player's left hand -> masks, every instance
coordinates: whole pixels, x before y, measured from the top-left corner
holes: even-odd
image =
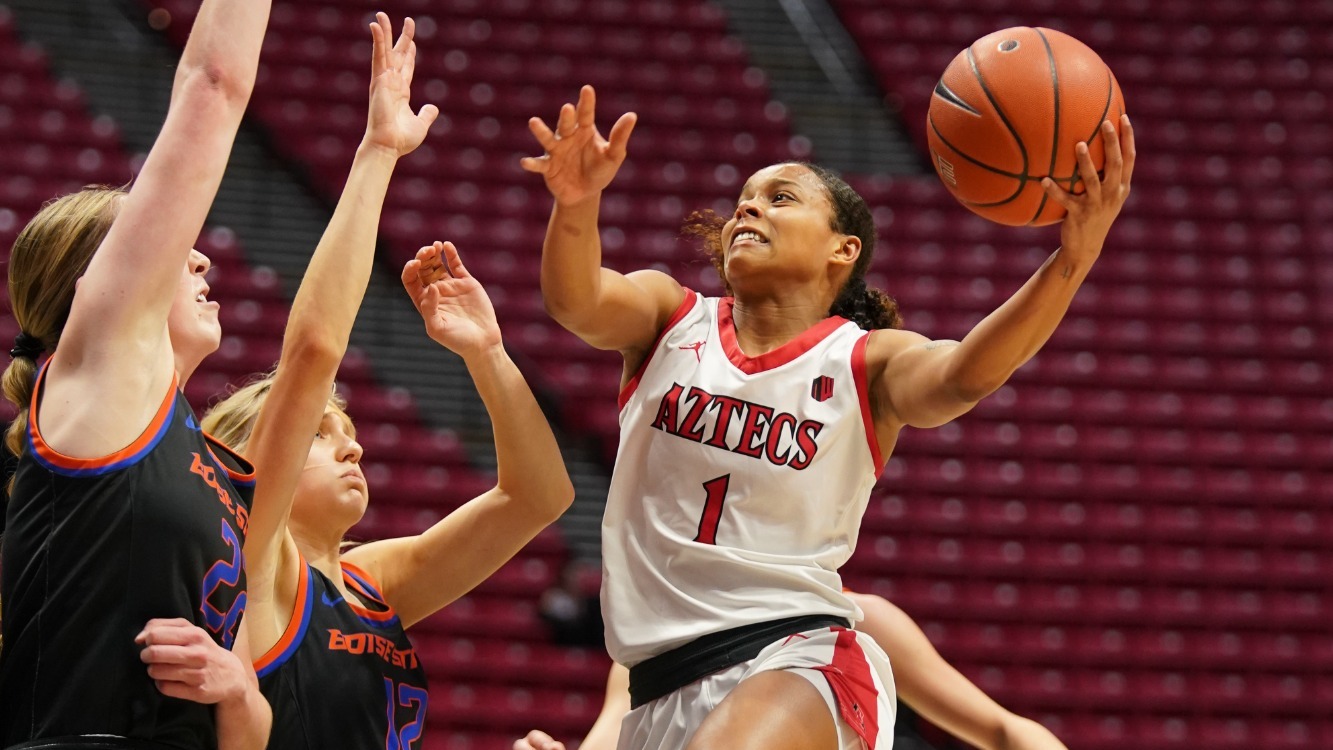
[[[402,283],[421,315],[431,338],[466,359],[501,345],[501,334],[492,304],[483,287],[464,267],[458,252],[452,243],[438,241],[419,250],[415,258],[405,264],[402,275]]]
[[[410,106],[410,88],[414,72],[417,49],[414,39],[415,25],[411,17],[405,18],[402,31],[396,43],[392,42],[392,26],[388,16],[381,11],[370,25],[373,42],[369,113],[364,144],[385,148],[398,157],[408,154],[421,144],[439,113],[436,105],[426,104],[415,115]]]
[[[175,618],[150,620],[134,640],[141,647],[140,656],[160,692],[167,696],[207,704],[214,704],[243,696],[254,680],[254,670],[237,655],[217,644],[207,632],[187,620]]]
[[[512,746],[512,750],[565,750],[565,744],[555,740],[547,734],[538,730],[532,730],[523,738],[515,741]]]
[[[1062,250],[1093,261],[1099,255],[1109,230],[1128,197],[1136,154],[1134,135],[1128,115],[1121,115],[1119,131],[1109,119],[1102,124],[1102,135],[1105,146],[1105,160],[1103,177],[1098,175],[1085,141],[1076,145],[1076,155],[1085,192],[1081,195],[1070,193],[1048,178],[1043,178],[1042,185],[1049,198],[1068,210],[1061,231]]]

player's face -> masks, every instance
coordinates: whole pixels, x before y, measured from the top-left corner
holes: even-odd
[[[359,465],[363,449],[355,439],[354,429],[346,413],[331,406],[326,410],[312,444],[297,487],[293,508],[293,520],[305,526],[321,528],[331,524],[340,527],[334,531],[340,534],[361,519],[367,506],[369,495],[367,483]]]
[[[755,268],[787,271],[795,280],[816,277],[824,269],[829,255],[841,245],[844,236],[831,229],[832,206],[827,191],[818,176],[802,165],[782,164],[768,167],[754,174],[744,186],[734,214],[722,229],[726,277],[734,284]]]
[[[179,356],[197,361],[216,350],[221,342],[221,327],[219,321],[219,304],[208,299],[209,286],[205,278],[211,266],[209,259],[197,250],[192,250],[180,279],[168,316],[168,328],[173,347]]]

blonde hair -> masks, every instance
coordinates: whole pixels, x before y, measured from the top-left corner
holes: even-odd
[[[275,370],[256,378],[210,408],[201,423],[203,430],[235,451],[244,454],[262,406],[268,396],[276,374]],[[351,420],[346,414],[346,400],[335,391],[330,391],[328,405],[337,409],[351,427]]]
[[[201,429],[240,454],[245,452],[260,411],[269,394],[277,369],[254,379],[210,408],[201,423]],[[354,434],[356,429],[346,411],[347,401],[334,390],[330,394],[327,404],[338,411]],[[340,551],[359,545],[361,542],[345,540],[340,543]]]
[[[54,352],[69,315],[77,281],[84,273],[117,216],[125,190],[101,186],[90,186],[80,191],[58,198],[46,204],[18,235],[11,250],[8,272],[8,291],[12,312],[21,332],[38,341],[44,352]],[[30,406],[38,365],[36,357],[21,353],[13,358],[3,374],[3,396],[18,408],[18,413],[6,433],[4,442],[13,455],[20,456],[24,448]],[[13,490],[13,477],[7,489]]]

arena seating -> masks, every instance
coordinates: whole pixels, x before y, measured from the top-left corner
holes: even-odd
[[[117,127],[109,118],[89,116],[77,84],[51,77],[45,52],[36,46],[22,44],[15,34],[9,9],[0,6],[0,54],[7,62],[0,76],[0,245],[7,254],[20,230],[46,199],[90,183],[122,184],[130,176],[129,160],[121,149]],[[18,331],[10,315],[0,316],[0,340],[11,341]],[[6,422],[13,414],[6,401],[3,415]],[[8,308],[7,288],[0,291]]]
[[[1327,579],[1333,563],[1323,539],[1333,521],[1333,403],[1329,390],[1333,279],[1332,170],[1328,91],[1333,78],[1333,3],[1263,2],[1260,24],[1252,4],[1233,2],[988,2],[837,0],[834,4],[924,152],[928,100],[939,74],[958,51],[989,31],[1019,25],[1043,25],[1070,33],[1095,48],[1117,74],[1140,140],[1133,195],[1101,259],[1054,340],[1011,383],[953,426],[905,435],[872,502],[849,583],[887,595],[922,620],[942,652],[1007,705],[1045,721],[1074,747],[1328,747],[1333,728],[1319,705],[1331,693]],[[933,178],[923,182],[866,177],[855,183],[876,208],[889,257],[875,268],[903,305],[908,327],[954,339],[1021,285],[1059,240],[1055,232],[1005,229],[964,212]]]
[[[871,501],[856,556],[845,571],[849,586],[891,598],[920,621],[945,655],[1007,707],[1041,720],[1076,748],[1323,748],[1333,746],[1333,639],[1328,630],[1333,514],[1333,402],[1328,389],[1333,343],[1333,137],[1327,92],[1333,85],[1333,2],[1221,0],[1021,0],[836,0],[837,8],[921,147],[929,92],[952,56],[982,33],[1019,24],[1052,26],[1088,41],[1116,71],[1141,141],[1133,197],[1065,323],[1044,352],[971,414],[948,427],[905,433]],[[641,113],[629,160],[603,202],[603,245],[608,264],[620,269],[662,267],[702,292],[718,290],[712,271],[677,234],[681,220],[697,207],[730,211],[744,177],[765,163],[811,156],[717,8],[700,0],[455,0],[392,0],[378,6],[395,17],[417,15],[423,52],[415,89],[444,112],[431,140],[399,168],[382,227],[396,264],[430,239],[453,239],[495,299],[510,343],[538,365],[541,381],[560,398],[565,428],[615,446],[617,358],[586,347],[548,320],[537,292],[536,261],[550,203],[540,179],[517,168],[518,156],[538,153],[524,124],[532,114],[550,119],[584,82],[599,86],[603,129],[627,108]],[[426,748],[500,749],[532,725],[577,737],[597,711],[604,656],[550,647],[533,617],[535,595],[552,580],[561,545],[552,534],[472,596],[422,625],[418,640],[436,687]],[[932,178],[851,177],[874,208],[882,242],[871,280],[899,298],[909,329],[956,339],[1022,284],[1059,242],[1057,230],[1009,230],[971,216]],[[289,0],[276,3],[252,113],[324,197],[336,196],[364,122],[368,5]],[[382,500],[367,524],[377,534],[418,528],[448,509],[432,493],[486,482],[459,460],[434,470],[387,462],[370,474]],[[264,321],[285,311],[268,273],[238,269],[252,304],[234,305],[226,330],[255,334],[200,392],[263,361],[275,342]],[[352,382],[362,431],[390,449],[422,443],[409,396]],[[196,2],[159,0],[173,15],[168,34],[182,42]],[[25,189],[39,200],[53,193],[29,176]]]

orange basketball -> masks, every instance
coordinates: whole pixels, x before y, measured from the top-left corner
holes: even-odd
[[[1047,175],[1067,190],[1083,193],[1075,152],[1076,143],[1086,140],[1094,164],[1101,170],[1105,157],[1100,125],[1107,118],[1117,125],[1124,110],[1123,96],[1114,75],[1097,54],[1075,38],[1050,28],[1015,27],[986,35],[958,54],[945,70],[932,95],[928,116],[928,140],[935,169],[951,193],[964,205],[981,216],[1005,225],[1048,225],[1064,219],[1065,208],[1047,198],[1040,183]]]

